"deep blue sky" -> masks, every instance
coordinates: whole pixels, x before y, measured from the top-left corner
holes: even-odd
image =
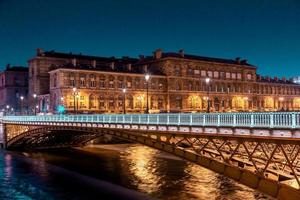
[[[240,57],[259,67],[259,73],[266,75],[291,76],[300,75],[300,0],[209,0],[205,1],[179,0],[90,0],[80,1],[72,0],[0,0],[0,65],[2,69],[8,63],[15,65],[26,65],[28,59],[32,57],[38,47],[48,50],[52,50],[103,56],[137,56],[141,54],[151,54],[154,49],[161,48],[165,51],[178,51],[181,47],[188,53],[206,56],[230,58]]]

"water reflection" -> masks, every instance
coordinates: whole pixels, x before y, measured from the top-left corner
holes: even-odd
[[[125,161],[122,164],[122,168],[128,171],[132,176],[132,184],[136,186],[138,189],[140,191],[151,194],[156,192],[160,190],[161,185],[164,184],[163,177],[157,174],[157,168],[158,168],[156,159],[154,159],[156,152],[155,150],[144,147],[135,148],[137,147],[129,147],[121,157]]]
[[[121,152],[121,159],[123,174],[128,174],[128,170],[130,173],[131,184],[136,185],[138,190],[156,197],[166,199],[241,199],[245,200],[258,199],[271,199],[247,187],[237,183],[221,175],[189,162],[177,158],[177,157],[140,145],[132,145]]]
[[[105,193],[106,199],[119,199],[126,194],[122,193],[123,189],[114,190],[110,188],[116,187],[108,184],[102,189],[95,186],[95,180],[90,180],[90,176],[98,180],[105,181],[144,193],[156,198],[172,200],[183,199],[240,199],[244,200],[265,199],[269,198],[251,189],[197,165],[191,163],[169,154],[140,145],[111,145],[89,146],[84,148],[72,149],[51,150],[40,152],[21,152],[30,158],[27,163],[15,161],[15,157],[6,154],[0,162],[0,166],[3,171],[1,174],[0,189],[4,188],[4,184],[9,185],[11,197],[18,191],[24,191],[19,194],[25,199],[29,197],[35,199],[36,195],[46,197],[41,199],[70,199],[74,198],[79,199],[94,199],[90,196],[99,193]],[[68,171],[53,169],[48,163],[62,167]],[[79,174],[86,175],[86,178],[78,178],[72,172],[76,172]],[[108,189],[114,192],[107,194]],[[119,193],[119,198],[114,196]],[[3,195],[0,191],[0,198]],[[97,189],[89,191],[92,188]]]

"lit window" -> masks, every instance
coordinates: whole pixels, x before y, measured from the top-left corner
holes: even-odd
[[[247,80],[252,80],[252,74],[247,74]]]
[[[217,71],[214,72],[214,77],[217,78],[219,77],[219,72]]]
[[[231,75],[232,79],[236,79],[236,73],[232,73]]]
[[[229,79],[230,79],[230,73],[228,72],[226,72],[226,78]]]

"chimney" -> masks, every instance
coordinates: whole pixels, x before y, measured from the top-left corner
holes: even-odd
[[[184,49],[180,49],[179,52],[178,52],[181,57],[184,57]]]
[[[92,60],[92,63],[91,64],[93,68],[96,68],[96,60]]]
[[[148,72],[148,65],[145,65],[143,66],[144,72]]]
[[[261,80],[261,76],[259,75],[257,75],[257,80]]]
[[[282,77],[282,81],[285,82],[286,82],[286,78],[284,77]]]
[[[158,49],[153,52],[153,57],[156,59],[160,59],[162,56],[162,50],[160,49]]]
[[[127,70],[130,71],[132,70],[132,65],[133,64],[129,63],[127,65]]]
[[[271,79],[268,75],[266,78],[269,83],[271,80]]]
[[[245,59],[240,61],[242,65],[243,64],[247,64],[247,60]]]
[[[236,57],[235,60],[237,64],[240,64],[240,57]]]
[[[115,63],[113,62],[110,63],[110,67],[113,71],[115,68]]]
[[[10,65],[9,63],[6,65],[6,69],[10,69]]]
[[[275,75],[274,79],[277,83],[278,81],[278,77],[276,76]]]
[[[36,53],[37,51],[37,56],[41,56],[43,53],[43,49],[41,48],[37,48]]]
[[[139,55],[139,60],[142,60],[146,57],[144,55]]]
[[[75,66],[76,66],[77,62],[76,58],[73,58],[72,61],[72,65]]]

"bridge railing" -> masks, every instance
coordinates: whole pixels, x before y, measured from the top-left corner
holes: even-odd
[[[113,114],[91,115],[58,115],[36,116],[4,116],[2,121],[31,122],[77,122],[100,123],[112,123],[135,124],[144,124],[167,125],[182,125],[205,126],[240,127],[255,127],[278,128],[300,128],[300,112],[278,112],[274,113],[266,112],[262,113],[202,113],[188,114],[184,113],[176,114],[175,113],[169,114]]]

